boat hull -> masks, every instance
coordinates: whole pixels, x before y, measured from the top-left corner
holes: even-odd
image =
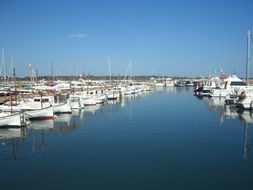
[[[8,113],[1,113],[0,116],[0,127],[6,127],[10,126],[11,127],[16,127],[14,126],[19,127],[24,126],[28,124],[28,122],[25,115],[22,113],[16,113],[12,114]]]
[[[53,110],[52,107],[47,107],[49,108],[36,109],[38,110],[25,111],[25,113],[29,119],[39,120],[43,120],[52,119],[54,118]]]
[[[54,114],[55,113],[72,113],[71,107],[69,103],[67,101],[66,103],[56,104],[52,106]]]

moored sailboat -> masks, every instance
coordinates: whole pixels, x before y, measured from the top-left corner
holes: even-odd
[[[0,127],[20,127],[28,125],[30,123],[25,114],[21,112],[15,113],[1,112],[0,115]]]

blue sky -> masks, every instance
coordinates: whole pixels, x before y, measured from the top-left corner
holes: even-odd
[[[176,76],[203,76],[217,72],[221,68],[228,74],[233,74],[234,70],[239,76],[245,76],[246,44],[246,38],[247,30],[253,28],[253,0],[174,0],[127,0],[123,1],[117,0],[45,0],[41,1],[29,0],[0,0],[0,48],[4,48],[7,74],[10,70],[10,59],[13,55],[17,76],[29,76],[29,64],[38,69],[39,75],[47,75],[51,73],[51,62],[53,62],[55,75],[79,75],[80,73],[100,75],[108,75],[108,57],[111,57],[111,71],[114,75],[125,74],[130,60],[132,63],[132,75],[151,75],[149,74]],[[249,75],[253,76],[253,64]]]

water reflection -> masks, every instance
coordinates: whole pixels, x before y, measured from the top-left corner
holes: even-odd
[[[205,98],[205,97],[201,100],[204,100],[204,103],[206,103],[208,107],[208,110],[212,112],[216,112],[219,113],[220,117],[221,120],[223,121],[227,119],[239,119],[242,123],[253,124],[253,112],[249,110],[243,110],[235,106],[227,105],[225,105],[225,98]]]
[[[44,130],[48,130],[52,131],[52,130],[54,126],[54,120],[53,120],[49,119],[51,120],[36,120],[31,123],[28,127],[28,129],[41,130],[41,129]]]
[[[84,110],[85,113],[88,113],[86,112],[93,114],[94,115],[96,111],[100,109],[102,105],[98,104],[97,105],[87,106],[85,106],[83,110]]]
[[[238,110],[239,115],[239,119],[244,123],[251,124],[253,124],[253,112],[249,110]]]
[[[177,88],[173,86],[169,87],[165,87],[167,88],[165,89],[167,93],[171,94],[176,92],[176,90]]]
[[[239,118],[242,123],[244,128],[243,135],[243,156],[246,160],[248,158],[248,154],[249,146],[251,143],[248,143],[248,127],[252,125],[253,123],[253,112],[249,110],[238,110],[239,114]]]
[[[76,121],[79,121],[80,123],[84,123],[83,122],[85,118],[84,109],[73,109],[72,112],[72,119]]]
[[[64,114],[56,115],[55,119],[51,120],[33,121],[29,126],[20,128],[5,128],[0,129],[0,134],[1,146],[5,148],[10,150],[11,156],[13,160],[24,158],[20,154],[20,147],[25,146],[25,142],[30,144],[29,140],[25,141],[30,133],[32,152],[34,153],[41,150],[43,153],[46,147],[46,133],[60,133],[72,131],[79,127],[80,125],[79,121],[82,121],[83,115],[82,117],[83,112],[79,111],[77,116],[77,113],[71,114]],[[3,159],[10,159],[6,153],[2,153],[4,155],[0,154]],[[27,146],[23,148],[27,148],[31,146]],[[5,149],[0,149],[3,150]]]
[[[209,98],[208,105],[209,111],[214,111],[216,112],[221,113],[225,110],[224,109],[225,98]]]
[[[9,152],[11,156],[9,156],[1,153],[1,159],[10,159],[10,158],[14,160],[16,160],[19,156],[20,151],[19,150],[20,143],[24,140],[27,134],[27,128],[25,127],[21,127],[23,128],[8,128],[0,129],[1,150],[1,151],[5,149],[5,148],[10,150],[6,152]]]
[[[238,111],[235,106],[224,106],[224,110],[222,114],[223,118],[226,119],[237,119],[239,118],[239,114]]]
[[[28,127],[29,129],[34,130],[39,130],[55,132],[62,132],[72,130],[78,127],[79,126],[75,125],[75,122],[72,122],[72,114],[58,114],[60,115],[56,115],[55,119],[51,120],[33,121]]]
[[[173,87],[176,91],[178,93],[193,93],[194,89],[194,87],[192,86],[186,87],[188,86],[182,86],[178,87]]]
[[[72,120],[72,114],[59,114],[54,121],[54,128],[53,126],[54,132],[56,132],[60,133],[72,131],[79,127],[78,123],[74,122],[77,120]]]
[[[239,120],[243,127],[242,139],[243,143],[243,158],[246,159],[248,158],[249,143],[248,142],[248,129],[251,125],[252,127],[253,121],[253,112],[250,110],[243,110],[234,106],[229,106],[224,104],[224,98],[206,98],[208,106],[208,110],[213,112],[214,111],[220,114],[220,121],[221,125],[225,120]]]
[[[118,100],[112,100],[102,105],[87,106],[83,109],[72,110],[72,114],[62,114],[56,115],[55,119],[49,120],[37,120],[33,121],[30,125],[25,128],[14,128],[0,129],[0,136],[1,144],[4,149],[0,149],[0,159],[10,159],[10,156],[6,154],[8,148],[12,159],[14,160],[24,158],[24,156],[20,155],[20,148],[22,148],[23,155],[29,155],[30,153],[37,154],[40,152],[44,153],[48,146],[48,143],[51,142],[50,134],[60,134],[60,136],[70,132],[74,131],[80,127],[89,127],[93,125],[95,119],[101,116],[111,116],[115,113],[120,111],[127,113],[128,118],[132,119],[133,115],[132,110],[133,102],[140,100],[140,98],[147,95],[152,92],[144,92],[138,95],[133,95],[127,96],[122,99]],[[167,93],[164,90],[163,93]]]
[[[4,145],[4,141],[12,138],[22,139],[26,137],[27,132],[27,128],[25,127],[21,127],[23,128],[0,128],[0,138]]]

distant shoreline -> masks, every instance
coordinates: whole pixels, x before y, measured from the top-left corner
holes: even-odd
[[[37,79],[38,81],[41,80],[55,81],[60,80],[66,80],[66,81],[83,79],[84,80],[110,80],[111,77],[111,80],[129,80],[131,77],[131,80],[144,81],[150,80],[152,78],[156,79],[159,78],[170,78],[174,80],[183,79],[190,79],[194,80],[203,79],[208,79],[208,77],[202,76],[191,77],[187,76],[173,76],[155,75],[146,75],[128,76],[103,76],[91,75],[88,75],[84,76],[52,76],[38,76]],[[31,77],[26,77],[16,77],[16,81],[31,81]],[[12,81],[12,77],[8,77],[8,81]],[[0,77],[1,79],[0,81],[3,82],[3,77]],[[33,77],[34,81],[36,80],[36,77]],[[240,77],[238,78],[244,79],[244,77]],[[250,80],[253,80],[253,78],[250,78]]]

